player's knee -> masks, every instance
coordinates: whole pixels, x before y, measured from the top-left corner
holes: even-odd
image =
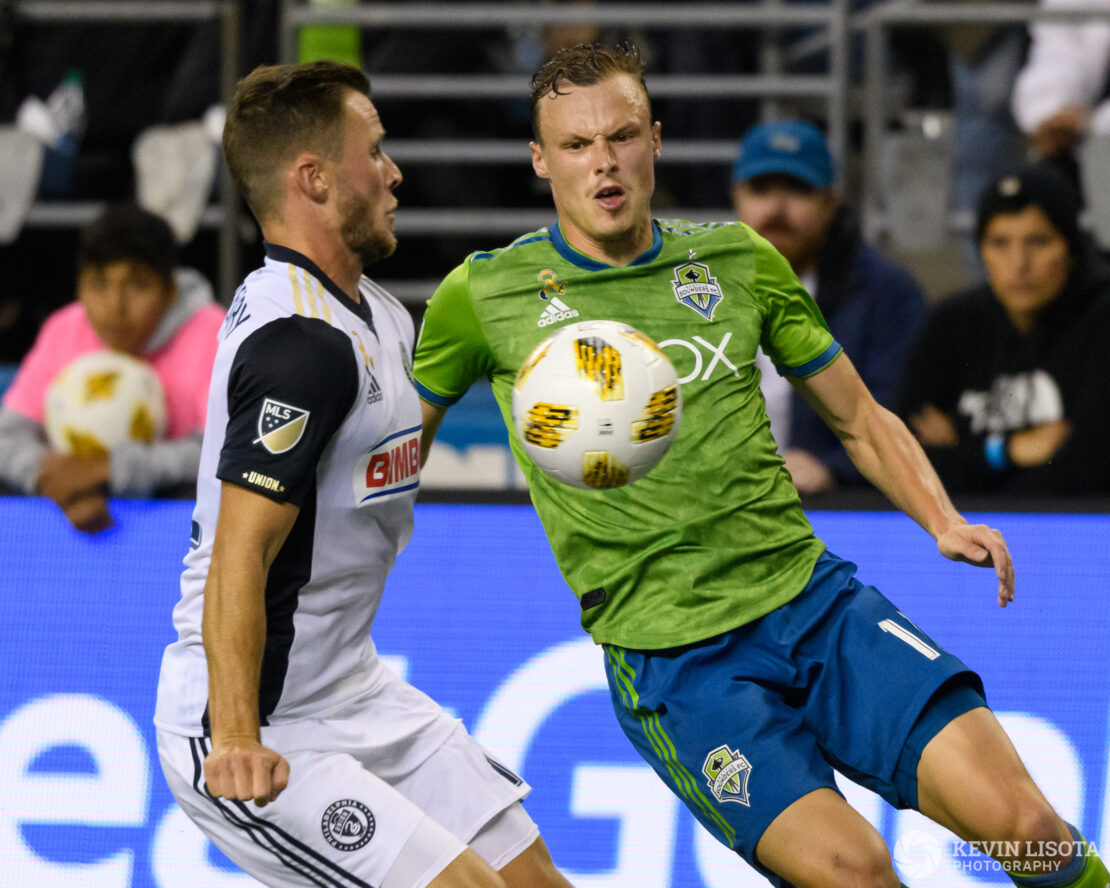
[[[876,835],[871,840],[858,844],[851,848],[840,849],[835,853],[831,869],[832,883],[836,888],[897,888],[899,880],[892,866],[889,850],[883,841]]]
[[[897,888],[899,880],[893,868],[888,848],[876,832],[874,836],[857,837],[852,841],[828,850],[825,859],[812,861],[802,868],[802,872],[793,874],[794,881],[802,888]]]
[[[1036,790],[1026,794],[1011,808],[1008,838],[1018,852],[1015,856],[1019,859],[1034,856],[1041,858],[1064,850],[1069,843],[1070,833],[1066,825],[1042,796]],[[1062,854],[1061,864],[1066,863],[1070,855],[1070,851]]]

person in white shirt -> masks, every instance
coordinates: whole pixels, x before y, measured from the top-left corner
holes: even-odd
[[[1029,28],[1031,42],[1026,62],[1017,76],[1011,98],[1012,113],[1020,127],[1030,138],[1036,153],[1045,158],[1073,152],[1086,132],[1110,133],[1110,92],[1107,88],[1110,75],[1110,0],[1040,0],[1040,8],[1048,10],[1082,9],[1091,11],[1096,16],[1088,19],[1034,21]]]

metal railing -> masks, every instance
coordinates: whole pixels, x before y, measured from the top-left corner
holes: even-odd
[[[749,3],[616,2],[597,5],[493,2],[468,4],[363,2],[353,6],[309,5],[301,0],[281,0],[280,41],[282,60],[293,60],[299,28],[316,24],[351,24],[370,31],[401,28],[467,30],[581,24],[626,28],[743,28],[769,32],[807,27],[812,33],[783,54],[770,39],[760,57],[761,73],[727,75],[649,74],[649,86],[655,98],[703,100],[734,98],[758,99],[766,115],[773,115],[783,100],[813,99],[824,107],[830,145],[843,170],[849,155],[848,133],[853,119],[861,120],[863,172],[859,200],[868,233],[881,237],[889,228],[889,200],[880,177],[894,119],[891,107],[889,45],[893,30],[963,24],[1021,24],[1043,19],[1069,21],[1097,18],[1099,13],[1081,9],[1049,10],[1021,2],[930,3],[889,1],[852,13],[847,0],[832,0],[818,7],[771,0]],[[226,102],[240,74],[238,50],[239,10],[234,0],[153,0],[143,3],[102,0],[15,0],[16,20],[49,23],[101,21],[138,22],[219,20],[221,36],[221,94]],[[522,99],[527,93],[526,74],[411,74],[382,72],[374,74],[374,93],[392,98]],[[433,237],[476,233],[510,235],[550,222],[551,211],[486,207],[409,209],[397,219],[398,232]],[[527,147],[517,141],[476,136],[463,139],[390,139],[390,153],[400,164],[515,165],[527,163]],[[239,279],[240,203],[230,176],[222,176],[219,201],[205,211],[201,225],[219,229],[219,293],[233,293]],[[660,162],[669,165],[728,164],[734,156],[736,139],[668,138]],[[33,226],[80,226],[96,215],[99,203],[53,201],[35,205],[26,224]],[[864,35],[862,100],[854,108],[847,51],[853,34]],[[791,74],[784,71],[800,54],[828,53],[827,74]],[[411,301],[426,297],[428,281],[390,282]],[[667,211],[698,220],[719,217],[722,210],[693,207]],[[952,217],[952,228],[966,227],[966,221]]]
[[[227,102],[240,75],[239,48],[240,11],[238,3],[233,0],[152,0],[142,3],[113,0],[16,0],[14,10],[16,21],[61,25],[68,23],[117,22],[123,25],[153,22],[176,23],[200,23],[214,20],[219,22],[221,50],[220,55],[220,100]],[[240,264],[239,199],[236,187],[229,176],[220,176],[219,202],[206,210],[201,221],[202,226],[218,229],[218,292],[222,300],[229,300],[240,282]],[[30,211],[26,224],[32,227],[80,227],[93,220],[104,204],[93,201],[60,201],[38,202]]]
[[[634,31],[645,28],[774,29],[809,27],[829,36],[828,74],[785,74],[780,54],[764,53],[759,74],[714,75],[673,73],[648,75],[648,86],[654,98],[710,101],[716,99],[758,99],[766,116],[774,116],[781,100],[812,99],[824,106],[830,149],[842,160],[847,152],[848,114],[848,0],[831,0],[822,6],[787,6],[778,0],[734,4],[665,2],[643,3],[616,2],[596,5],[494,2],[467,4],[362,2],[351,6],[283,0],[280,43],[283,61],[295,61],[298,29],[313,24],[349,24],[371,32],[392,29],[476,30],[494,27],[513,29],[551,25],[588,24]],[[496,74],[433,74],[374,72],[374,95],[392,99],[521,99],[527,96],[529,72]],[[407,209],[397,220],[398,233],[441,236],[483,234],[509,236],[550,223],[552,210],[518,210],[484,206],[454,209]],[[389,153],[399,164],[516,165],[528,163],[527,146],[520,141],[477,137],[464,139],[390,139]],[[735,156],[738,133],[734,139],[668,138],[660,162],[670,165],[729,164]],[[384,282],[405,302],[421,302],[431,293],[432,280]],[[669,215],[708,220],[721,217],[720,207],[667,210]]]
[[[506,27],[582,24],[631,29],[650,27],[763,29],[812,26],[830,32],[830,59],[828,75],[792,75],[774,72],[757,75],[699,76],[666,75],[650,76],[649,88],[656,98],[761,98],[811,97],[825,100],[830,144],[835,156],[843,157],[846,145],[848,64],[847,58],[848,0],[831,0],[824,6],[785,6],[776,0],[731,4],[663,2],[647,3],[608,3],[600,5],[489,2],[467,5],[424,2],[408,3],[367,2],[353,6],[311,5],[295,0],[282,0],[281,47],[283,61],[294,60],[297,29],[310,24],[351,24],[369,30],[390,28],[471,30]],[[377,73],[374,77],[375,93],[396,97],[522,98],[528,86],[520,75],[434,75]],[[713,146],[713,152],[735,152],[735,141]],[[408,147],[394,140],[390,151],[398,155]],[[668,140],[668,151],[682,152],[681,143]],[[494,155],[500,146],[488,146]]]
[[[1028,24],[1038,21],[1074,22],[1101,18],[1110,19],[1110,12],[1080,8],[1048,9],[1026,3],[1010,2],[959,2],[937,3],[901,2],[890,0],[871,7],[853,18],[852,29],[865,33],[864,71],[863,148],[864,173],[861,205],[865,214],[865,228],[872,238],[881,238],[891,227],[889,198],[882,180],[884,155],[891,125],[889,53],[889,42],[892,30],[899,28],[934,28],[947,25],[1004,24]],[[968,231],[974,222],[966,215],[948,211],[948,228],[955,231]],[[941,195],[947,206],[948,195]]]

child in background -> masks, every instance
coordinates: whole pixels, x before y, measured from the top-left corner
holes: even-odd
[[[196,483],[211,368],[225,309],[214,302],[211,286],[196,270],[176,267],[176,245],[171,230],[161,218],[129,203],[112,205],[82,233],[78,254],[77,300],[48,316],[0,405],[0,481],[17,492],[47,496],[60,506],[76,529],[93,532],[111,525],[107,496],[142,497]],[[121,351],[148,362],[161,380],[166,402],[166,437],[148,444],[130,441],[117,446],[105,457],[72,456],[52,450],[43,431],[46,391],[59,372],[79,355],[104,349]]]

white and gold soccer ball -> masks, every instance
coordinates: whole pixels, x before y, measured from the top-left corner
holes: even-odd
[[[682,413],[681,391],[674,366],[654,341],[628,324],[607,320],[591,320],[564,326],[538,344],[518,371],[513,392],[513,423],[529,457],[539,467],[558,480],[579,488],[602,489],[617,487],[639,480],[661,461],[677,435]]]
[[[126,441],[150,442],[160,439],[164,434],[166,414],[164,392],[157,374],[149,364],[121,352],[103,350],[84,354],[65,366],[48,387],[45,402],[45,430],[51,446],[58,451],[76,456],[104,456],[120,443]]]

